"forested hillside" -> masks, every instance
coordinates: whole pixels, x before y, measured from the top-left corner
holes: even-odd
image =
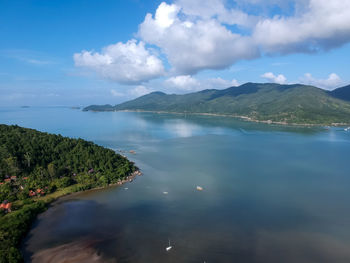
[[[315,124],[322,125],[345,124],[350,124],[350,104],[346,99],[345,94],[349,89],[339,89],[337,96],[326,91],[316,87],[298,84],[292,85],[282,85],[271,83],[247,83],[237,87],[232,87],[222,90],[211,89],[182,95],[168,94],[160,92],[154,92],[126,102],[114,106],[108,105],[99,106],[93,105],[85,108],[84,110],[99,111],[133,110],[184,113],[188,113],[215,114],[240,117],[254,121],[261,121],[297,124]]]
[[[336,98],[343,100],[350,101],[350,85],[344,87],[338,88],[329,92],[330,95]]]
[[[64,194],[120,182],[138,169],[126,158],[114,152],[114,151],[80,139],[72,139],[58,135],[54,135],[16,126],[0,125],[0,201],[1,205],[0,212],[0,262],[18,262],[22,260],[18,247],[20,240],[27,231],[36,215],[45,209],[46,205],[52,200],[45,196],[58,192]]]

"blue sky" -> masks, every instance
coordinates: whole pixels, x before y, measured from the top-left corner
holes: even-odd
[[[32,1],[0,0],[0,105],[81,105],[109,103],[114,104],[157,90],[172,93],[184,93],[210,88],[223,88],[248,82],[304,83],[327,89],[332,89],[350,84],[349,68],[350,48],[350,0],[327,0],[214,0],[205,2],[197,0],[152,1],[143,0],[99,0],[40,0]]]

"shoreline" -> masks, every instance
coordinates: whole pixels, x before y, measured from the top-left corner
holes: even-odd
[[[268,124],[272,124],[284,126],[303,127],[328,127],[326,126],[333,127],[345,127],[350,126],[350,123],[335,123],[327,124],[317,123],[313,124],[309,123],[291,123],[280,121],[264,120],[260,120],[254,119],[248,116],[240,115],[229,114],[209,113],[198,113],[190,112],[192,113],[182,112],[176,112],[162,111],[140,110],[117,110],[105,111],[89,110],[87,111],[98,112],[140,112],[160,114],[164,114],[187,115],[194,115],[207,116],[222,117],[226,117],[238,119],[244,121],[251,122]]]
[[[17,247],[20,251],[25,260],[27,253],[22,253],[25,251],[24,242],[28,237],[28,235],[33,226],[33,223],[37,220],[39,215],[47,211],[54,206],[63,202],[68,201],[78,195],[84,193],[96,191],[124,185],[124,184],[133,182],[137,176],[141,176],[143,175],[139,168],[127,176],[116,183],[109,184],[105,186],[100,186],[84,190],[78,191],[74,191],[74,186],[77,186],[77,184],[72,185],[58,191],[45,196],[40,197],[36,198],[33,198],[33,203],[43,202],[46,206],[45,210],[41,211],[35,215],[35,217],[31,223],[31,225],[27,232],[25,233],[19,241],[19,246]],[[100,261],[103,262],[105,261]]]
[[[48,204],[48,208],[53,203],[64,197],[76,195],[86,192],[100,190],[106,189],[117,186],[121,186],[126,183],[130,183],[138,176],[143,176],[142,172],[138,169],[132,173],[128,176],[121,180],[120,180],[116,183],[112,183],[105,186],[100,186],[78,191],[73,191],[73,189],[70,189],[76,186],[80,186],[80,184],[74,184],[60,190],[44,196],[40,197],[33,198],[34,202],[43,201]],[[61,194],[59,193],[62,192]]]
[[[11,125],[1,124],[1,140],[3,147],[3,157],[12,161],[1,164],[1,169],[4,170],[0,181],[1,187],[0,236],[0,262],[22,262],[21,245],[24,239],[33,228],[39,220],[38,215],[47,210],[54,201],[64,196],[77,192],[81,192],[92,189],[100,189],[133,181],[136,176],[141,174],[140,170],[133,162],[119,154],[114,150],[80,138],[71,138],[19,126],[15,124]]]

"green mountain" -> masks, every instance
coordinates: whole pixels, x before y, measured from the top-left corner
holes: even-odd
[[[340,88],[338,88],[334,90],[329,92],[330,95],[336,98],[348,101],[350,101],[350,85]]]
[[[106,105],[91,105],[87,107],[84,108],[83,111],[115,111],[114,106],[113,106],[109,104],[104,104]]]
[[[254,121],[266,121],[301,124],[321,124],[328,125],[341,123],[346,124],[350,124],[350,103],[346,101],[339,99],[326,91],[312,86],[300,85],[301,84],[290,85],[246,83],[240,86],[221,90],[212,89],[183,95],[167,94],[160,92],[154,92],[124,103],[114,106],[107,105],[103,106],[89,106],[83,110],[104,111],[137,110],[142,111],[158,111],[163,112],[186,113],[215,114],[242,117],[248,118]]]

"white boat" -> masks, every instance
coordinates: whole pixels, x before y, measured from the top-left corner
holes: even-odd
[[[166,247],[166,251],[168,251],[172,249],[172,247],[170,243],[170,238],[169,240],[169,245],[170,246]]]
[[[350,127],[348,127],[343,130],[348,131],[350,130]]]

